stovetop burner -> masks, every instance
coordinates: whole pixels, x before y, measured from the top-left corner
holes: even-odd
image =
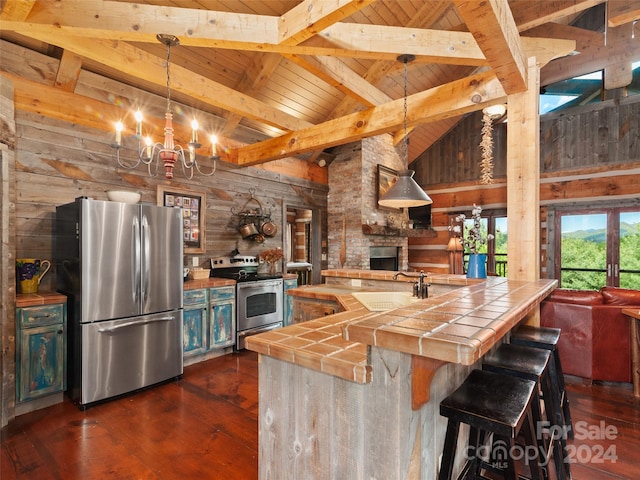
[[[245,282],[265,280],[282,278],[282,274],[270,274],[258,273],[258,268],[259,262],[257,257],[240,255],[235,255],[231,257],[219,257],[211,258],[211,270],[210,277],[227,278],[236,280],[238,282]]]
[[[246,270],[234,271],[225,271],[226,269],[212,269],[210,275],[211,277],[226,278],[235,280],[238,282],[245,282],[266,280],[282,278],[282,274],[266,274],[258,273],[257,270],[251,271]]]

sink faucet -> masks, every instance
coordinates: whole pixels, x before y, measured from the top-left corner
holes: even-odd
[[[401,275],[410,278],[418,278],[413,287],[413,296],[422,299],[428,298],[428,287],[431,285],[427,283],[425,279],[427,275],[422,269],[418,275],[405,273],[406,272],[396,272],[393,277],[393,280],[397,280],[399,275]]]

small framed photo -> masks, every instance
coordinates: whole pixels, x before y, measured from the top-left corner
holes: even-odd
[[[205,253],[205,222],[206,194],[202,192],[180,189],[172,187],[157,186],[157,205],[175,208],[180,208],[183,214],[183,227],[184,253]]]
[[[376,201],[379,201],[382,196],[395,184],[398,179],[398,172],[392,169],[378,163],[377,168],[377,180],[376,184],[377,188],[377,194]],[[403,209],[399,209],[388,207],[384,207],[377,204],[377,208],[382,209],[396,211],[400,211]]]

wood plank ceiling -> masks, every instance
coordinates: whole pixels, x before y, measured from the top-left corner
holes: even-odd
[[[72,92],[82,68],[165,97],[166,93],[166,48],[155,39],[158,32],[178,36],[181,45],[171,48],[171,98],[189,107],[210,113],[220,119],[212,128],[227,147],[226,160],[241,165],[252,165],[295,155],[315,162],[331,147],[380,133],[394,133],[396,143],[403,139],[404,101],[404,65],[396,60],[399,54],[414,54],[417,59],[407,65],[407,125],[410,132],[409,163],[415,159],[467,113],[505,100],[507,95],[525,90],[526,58],[535,54],[548,80],[567,76],[565,63],[574,58],[566,56],[580,49],[584,60],[593,60],[604,41],[602,34],[567,26],[579,14],[605,1],[599,0],[532,1],[528,0],[450,1],[332,0],[111,0],[2,0],[0,37],[61,58],[55,88]],[[609,27],[630,26],[640,15],[640,1],[609,1],[608,16]],[[617,58],[623,64],[640,51],[637,41],[628,42],[622,37]],[[128,99],[133,110],[136,99]]]

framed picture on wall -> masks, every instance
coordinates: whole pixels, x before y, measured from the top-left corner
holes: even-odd
[[[190,190],[178,189],[173,187],[157,186],[157,205],[182,209],[183,223],[183,227],[184,253],[205,253],[205,224],[206,194],[203,192],[198,192]]]
[[[377,167],[376,192],[377,190],[376,202],[377,208],[386,210],[401,211],[401,209],[380,206],[377,202],[395,183],[398,179],[398,173],[397,171],[380,164],[378,164]]]

